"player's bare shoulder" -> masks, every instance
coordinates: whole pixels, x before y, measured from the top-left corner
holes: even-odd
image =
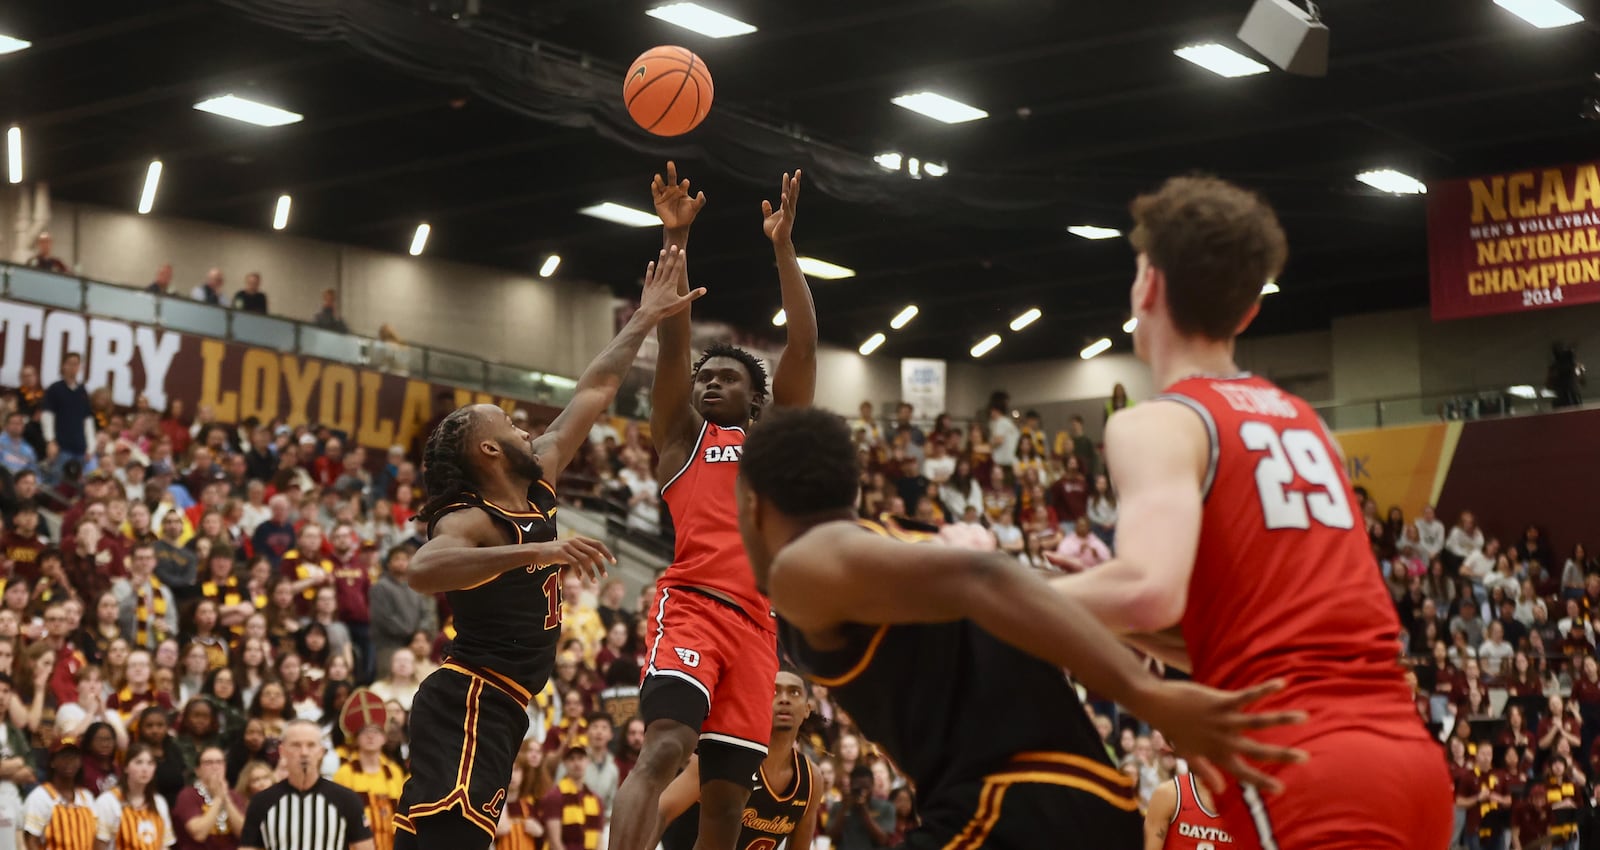
[[[1210,461],[1214,438],[1207,423],[1191,405],[1174,399],[1159,397],[1119,411],[1108,420],[1105,431],[1105,443],[1108,465],[1121,484],[1125,472],[1151,467],[1192,466],[1203,473]]]

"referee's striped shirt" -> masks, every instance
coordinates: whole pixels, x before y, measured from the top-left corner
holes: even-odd
[[[265,850],[346,850],[355,843],[371,839],[373,834],[366,820],[365,807],[359,794],[321,777],[310,790],[302,792],[292,786],[286,779],[252,797],[247,809],[241,842],[241,847]]]

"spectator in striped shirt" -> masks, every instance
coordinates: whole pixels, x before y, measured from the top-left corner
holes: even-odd
[[[563,757],[563,765],[566,775],[541,801],[540,814],[544,821],[549,850],[598,850],[600,836],[604,825],[600,799],[583,782],[588,762],[587,747],[581,743],[569,746]]]
[[[62,737],[51,749],[48,780],[34,789],[28,796],[23,809],[25,839],[28,850],[94,850],[97,823],[93,808],[94,800],[91,792],[78,786],[77,780],[82,764],[82,753],[76,738]]]

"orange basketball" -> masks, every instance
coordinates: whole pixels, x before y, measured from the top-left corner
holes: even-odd
[[[645,52],[633,62],[624,84],[624,100],[631,117],[645,130],[660,136],[677,136],[693,130],[708,114],[713,98],[713,83],[706,65],[691,50],[676,46],[659,46]]]

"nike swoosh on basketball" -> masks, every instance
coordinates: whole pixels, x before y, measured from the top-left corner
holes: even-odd
[[[640,65],[632,75],[637,78],[642,78],[646,75],[647,71],[646,65]]]

